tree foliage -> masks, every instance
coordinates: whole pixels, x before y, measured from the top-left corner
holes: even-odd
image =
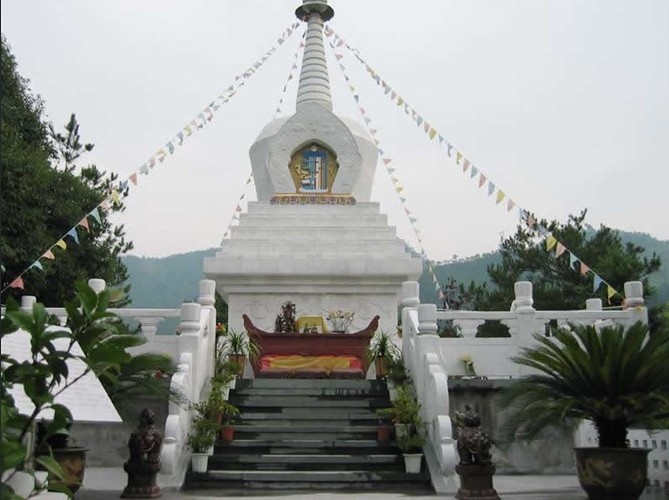
[[[570,329],[560,329],[551,337],[536,335],[536,346],[524,349],[512,360],[537,372],[523,377],[502,393],[501,404],[509,410],[503,432],[505,438],[516,437],[534,439],[546,426],[558,426],[566,420],[578,421],[582,419],[592,421],[598,431],[599,447],[627,447],[626,438],[627,431],[631,426],[652,429],[664,426],[669,418],[669,330],[662,329],[649,336],[647,326],[639,323],[627,328],[620,326],[599,329],[594,326],[572,325]]]
[[[522,279],[533,282],[534,308],[546,310],[560,310],[583,309],[587,298],[601,297],[606,305],[608,300],[606,286],[602,285],[598,290],[593,291],[593,275],[589,272],[583,275],[577,262],[572,268],[567,252],[557,257],[555,249],[547,250],[544,237],[540,232],[540,228],[544,228],[552,234],[586,265],[603,278],[616,290],[623,294],[625,281],[643,281],[645,296],[651,295],[653,291],[648,282],[648,275],[658,270],[661,264],[659,257],[654,254],[649,258],[644,256],[643,247],[630,243],[624,243],[617,232],[603,225],[596,231],[584,223],[588,211],[584,210],[579,214],[570,216],[566,223],[542,220],[531,228],[520,224],[515,234],[503,240],[500,246],[502,262],[488,267],[491,286],[476,304],[478,308],[490,310],[507,310],[514,299],[514,283]],[[623,297],[616,295],[610,301],[611,305],[621,305]]]
[[[93,144],[82,144],[76,117],[72,115],[62,134],[44,122],[43,102],[29,89],[29,82],[18,73],[16,62],[3,35],[2,39],[1,70],[0,151],[0,183],[2,190],[0,201],[0,257],[2,261],[1,289],[9,284],[101,202],[108,194],[116,175],[110,175],[93,165],[78,167],[75,163],[82,154],[93,149]],[[105,279],[111,287],[118,287],[128,279],[126,268],[119,256],[132,249],[132,243],[125,240],[124,226],[111,224],[108,211],[99,210],[100,222],[89,216],[90,232],[78,227],[79,245],[71,238],[65,239],[67,249],[54,248],[55,262],[42,259],[43,271],[37,268],[29,269],[24,275],[25,291],[8,288],[2,295],[3,302],[9,295],[19,296],[25,293],[37,296],[40,301],[48,306],[55,306],[72,297],[73,284],[78,280],[94,277]],[[121,211],[125,208],[118,202],[110,211]]]

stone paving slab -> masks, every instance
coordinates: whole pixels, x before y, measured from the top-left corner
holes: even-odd
[[[329,492],[310,490],[293,491],[285,490],[266,491],[225,489],[225,490],[207,490],[185,491],[163,490],[162,500],[182,500],[186,499],[207,500],[223,498],[252,500],[256,499],[279,498],[301,500],[370,500],[405,500],[430,497],[452,499],[453,495],[438,495],[431,493],[386,491],[382,492],[358,491],[351,490],[338,492]],[[586,496],[580,488],[576,475],[523,475],[505,476],[494,477],[494,484],[502,500],[587,500]],[[126,483],[127,477],[121,468],[87,468],[84,481],[84,486],[76,495],[76,500],[107,500],[118,499]],[[667,500],[667,493],[657,489],[649,489],[642,495],[641,500]]]

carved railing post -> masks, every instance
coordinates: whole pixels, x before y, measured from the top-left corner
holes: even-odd
[[[510,309],[518,314],[516,326],[518,334],[517,338],[519,347],[526,347],[531,345],[534,341],[533,334],[536,330],[536,325],[535,310],[533,307],[533,302],[532,283],[528,281],[522,281],[514,283],[514,290],[515,298]],[[526,374],[528,369],[519,365],[518,368],[520,376]]]
[[[419,293],[419,283],[415,281],[408,281],[402,283],[401,288],[401,307],[416,307],[420,304]]]
[[[624,299],[623,308],[627,311],[629,316],[628,323],[630,326],[639,321],[647,325],[648,323],[648,313],[643,295],[643,284],[639,281],[633,281],[624,283],[625,301]]]
[[[21,310],[27,312],[31,312],[36,302],[36,297],[27,295],[21,297],[21,307],[20,305]]]
[[[199,293],[198,302],[204,309],[209,309],[208,323],[205,332],[205,342],[207,345],[207,360],[207,376],[210,377],[214,375],[214,366],[216,342],[216,336],[215,332],[216,326],[216,318],[215,299],[216,283],[212,280],[204,279],[199,281]]]
[[[88,280],[88,284],[93,290],[96,294],[98,294],[106,289],[106,284],[105,280],[97,278],[92,278]]]

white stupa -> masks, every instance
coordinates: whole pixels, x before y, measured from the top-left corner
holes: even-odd
[[[232,228],[230,237],[215,256],[204,260],[204,275],[216,281],[217,288],[229,305],[229,328],[243,331],[242,314],[247,314],[258,328],[273,331],[275,319],[285,301],[295,302],[297,316],[327,316],[328,311],[338,309],[355,313],[352,331],[364,328],[375,315],[381,315],[380,328],[390,332],[396,329],[398,300],[402,281],[419,279],[422,269],[421,260],[406,253],[404,241],[398,238],[394,227],[388,226],[386,216],[370,198],[378,156],[376,145],[361,124],[334,114],[323,42],[323,23],[333,17],[334,11],[325,0],[305,0],[295,14],[308,24],[295,115],[278,119],[265,126],[250,149],[250,154],[258,201],[248,203],[248,213],[241,213],[239,225]]]

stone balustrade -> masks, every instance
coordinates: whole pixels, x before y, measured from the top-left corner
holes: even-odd
[[[532,286],[531,282],[517,282],[514,287],[515,297],[509,311],[466,311],[438,310],[434,304],[420,304],[418,282],[405,282],[402,286],[402,351],[406,366],[410,373],[428,432],[428,439],[424,448],[426,460],[437,492],[449,492],[453,487],[456,458],[449,408],[448,376],[465,377],[464,363],[460,358],[466,355],[471,358],[477,375],[489,378],[516,378],[527,373],[529,369],[513,363],[510,358],[518,354],[521,348],[535,344],[534,334],[549,334],[551,326],[567,327],[571,324],[606,326],[613,324],[628,326],[638,321],[648,323],[648,315],[644,304],[642,283],[638,282],[625,283],[625,307],[621,310],[603,310],[601,299],[588,299],[585,310],[565,311],[538,311],[533,308]],[[508,328],[509,337],[485,338],[476,336],[480,326],[489,321],[499,322]],[[438,337],[438,321],[450,321],[452,331],[456,326],[460,337]]]

